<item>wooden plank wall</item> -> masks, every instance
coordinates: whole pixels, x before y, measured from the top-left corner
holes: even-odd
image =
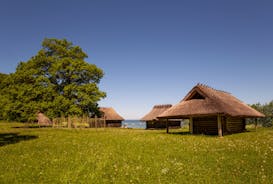
[[[193,120],[193,133],[196,134],[202,134],[217,135],[218,133],[217,121],[217,117],[215,116],[216,117],[210,116],[212,117],[194,117]],[[245,119],[241,118],[227,117],[222,117],[222,129],[223,133],[236,133],[243,132],[245,129]]]
[[[75,117],[67,117],[55,118],[51,121],[53,121],[53,123],[52,127],[58,128],[59,127],[76,128],[99,128],[104,127],[106,126],[105,119],[101,118],[97,118],[81,117],[73,116]]]
[[[109,127],[121,127],[122,123],[122,121],[116,120],[118,121],[114,120],[106,120],[106,126]]]
[[[161,129],[166,128],[166,121],[147,121],[146,124],[146,129]],[[181,121],[168,121],[168,126],[171,128],[181,128]]]
[[[226,128],[228,133],[236,133],[243,132],[245,130],[245,126],[244,119],[242,118],[238,118],[228,117],[226,123]]]
[[[193,133],[196,134],[202,134],[217,135],[218,133],[217,121],[217,117],[216,116],[212,117],[214,116],[210,117],[194,117],[193,120]]]

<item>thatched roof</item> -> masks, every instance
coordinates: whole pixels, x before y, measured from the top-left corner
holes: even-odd
[[[102,113],[102,117],[105,117],[106,120],[111,120],[122,121],[125,119],[117,113],[112,107],[101,107],[100,110]]]
[[[41,112],[38,112],[37,115],[38,124],[40,125],[47,126],[52,124],[52,122],[46,115]]]
[[[143,117],[142,116],[141,121],[148,121],[157,120],[157,117],[167,110],[168,109],[172,107],[172,105],[170,104],[167,104],[163,105],[155,105],[151,111]]]
[[[198,84],[186,95],[184,99],[177,104],[172,107],[159,116],[159,118],[187,118],[190,116],[208,115],[212,115],[221,114],[234,117],[264,117],[264,115],[249,106],[236,98],[229,93],[223,91],[217,90],[202,84]]]

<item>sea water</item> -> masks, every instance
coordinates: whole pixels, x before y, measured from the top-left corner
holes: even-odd
[[[146,129],[146,122],[144,122],[137,120],[126,120],[122,122],[122,127],[130,128],[145,129]]]

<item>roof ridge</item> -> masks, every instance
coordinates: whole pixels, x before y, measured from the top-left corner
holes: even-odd
[[[230,94],[232,93],[222,90],[216,89],[208,85],[200,83],[197,83],[196,87],[197,86],[208,88],[211,89],[215,91],[221,92],[229,94]]]
[[[161,104],[157,105],[154,105],[153,109],[154,108],[160,108],[171,107],[173,105],[171,104]]]

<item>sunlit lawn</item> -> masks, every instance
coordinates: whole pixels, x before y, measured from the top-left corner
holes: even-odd
[[[18,128],[23,124],[7,123],[0,123],[0,183],[150,183],[248,183],[272,183],[273,179],[273,128],[259,128],[257,132],[252,129],[245,133],[229,135],[222,138],[215,136],[190,135],[184,132],[171,130],[171,134],[166,134],[164,130],[105,129],[63,129],[41,128]]]

